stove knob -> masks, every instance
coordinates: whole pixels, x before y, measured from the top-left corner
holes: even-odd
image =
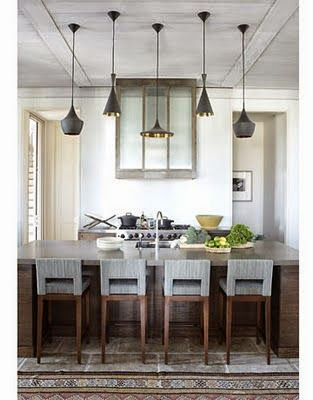
[[[162,240],[164,236],[161,234],[159,236],[160,241],[161,240]]]
[[[151,238],[151,234],[149,232],[147,235],[147,238]]]
[[[136,238],[140,237],[139,236],[138,233],[135,233],[134,236]]]
[[[131,234],[129,234],[129,238],[130,240],[133,239],[133,235]]]
[[[182,235],[180,234],[179,233],[178,238],[181,238]]]
[[[173,235],[174,240],[175,239],[177,238],[177,234],[175,232]]]
[[[153,236],[153,238],[156,238],[156,233],[154,233]]]
[[[168,240],[171,240],[172,239],[172,235],[170,234],[168,234],[167,237]]]
[[[125,234],[121,234],[120,237],[124,239],[125,238]]]

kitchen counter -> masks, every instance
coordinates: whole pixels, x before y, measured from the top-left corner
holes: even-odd
[[[267,241],[257,241],[254,248],[242,250],[234,249],[229,254],[213,254],[201,249],[159,249],[159,256],[157,261],[155,258],[155,253],[154,249],[143,249],[140,251],[135,248],[135,242],[125,241],[121,250],[117,251],[102,251],[97,248],[95,241],[86,240],[74,241],[64,241],[35,241],[19,248],[18,253],[18,264],[34,264],[36,258],[77,258],[82,259],[84,265],[99,265],[99,259],[146,259],[148,265],[158,266],[163,265],[165,259],[207,259],[211,260],[212,266],[227,266],[227,259],[247,259],[251,258],[270,259],[274,260],[274,265],[284,266],[291,265],[297,265],[299,262],[299,256],[298,251],[279,242]]]
[[[159,249],[159,256],[156,260],[154,249],[135,249],[135,242],[125,241],[121,250],[106,252],[97,249],[95,241],[87,240],[75,241],[35,241],[19,248],[18,253],[18,298],[19,302],[18,315],[18,354],[25,357],[34,356],[36,345],[36,281],[35,258],[78,258],[82,260],[84,274],[89,275],[91,282],[91,335],[95,336],[100,334],[100,281],[98,268],[100,259],[136,259],[141,258],[147,260],[148,329],[150,336],[161,337],[163,322],[163,301],[162,288],[164,259],[211,259],[210,300],[210,336],[216,336],[218,332],[217,322],[218,308],[218,283],[220,278],[227,275],[227,259],[272,259],[274,263],[272,294],[272,349],[279,357],[298,357],[299,273],[299,260],[298,251],[278,242],[266,241],[256,242],[254,249],[234,250],[228,254],[213,254],[201,249]],[[125,303],[109,305],[109,318],[110,334],[121,336],[138,336],[139,309],[132,303]],[[197,303],[173,304],[171,315],[173,335],[199,335],[200,309]],[[52,311],[53,335],[75,335],[75,320],[74,303],[54,302]],[[236,303],[234,309],[234,335],[247,336],[255,336],[256,305],[252,303]]]

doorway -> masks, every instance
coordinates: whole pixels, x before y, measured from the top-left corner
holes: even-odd
[[[267,113],[249,113],[249,117],[256,123],[256,128],[252,138],[246,139],[239,139],[233,136],[233,170],[238,171],[252,171],[252,192],[250,201],[233,201],[233,224],[240,223],[248,225],[254,233],[264,235],[266,239],[285,242],[286,230],[286,113]],[[234,113],[233,120],[235,121],[239,118],[239,113]]]
[[[28,131],[28,150],[27,158],[28,162],[27,169],[27,242],[29,242],[42,239],[42,189],[41,185],[42,181],[41,179],[42,173],[42,135],[44,126],[44,122],[33,114],[29,114],[27,127]]]

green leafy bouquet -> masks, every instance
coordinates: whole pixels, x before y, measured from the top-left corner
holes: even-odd
[[[250,229],[249,227],[243,224],[237,224],[232,227],[230,232],[227,236],[227,242],[231,245],[229,246],[234,246],[243,245],[252,240],[254,236],[254,234]]]
[[[210,239],[210,237],[206,231],[204,230],[198,230],[195,228],[191,226],[190,226],[184,236],[185,236],[187,240],[186,243],[189,244],[194,244],[199,243],[203,244],[208,239]]]

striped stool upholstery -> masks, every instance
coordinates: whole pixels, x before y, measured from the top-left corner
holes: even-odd
[[[195,302],[200,302],[202,305],[202,312],[203,316],[201,320],[203,324],[204,350],[204,360],[207,365],[208,361],[209,314],[210,273],[211,269],[210,260],[166,260],[164,272],[164,295],[165,299],[164,306],[164,341],[165,363],[168,364],[168,352],[170,303],[174,301]]]
[[[145,347],[146,333],[147,311],[146,280],[146,260],[140,259],[129,260],[123,259],[115,259],[111,260],[100,260],[101,295],[101,328],[102,358],[102,362],[105,363],[105,345],[107,341],[107,318],[108,320],[107,303],[110,301],[140,301],[140,307],[141,340],[142,362],[145,363]]]
[[[43,259],[36,259],[37,296],[37,362],[40,363],[42,342],[42,331],[43,309],[44,301],[48,301],[48,318],[50,335],[51,335],[52,315],[52,301],[75,301],[76,305],[76,332],[77,362],[81,363],[81,338],[82,334],[81,330],[82,322],[82,298],[86,298],[86,325],[87,341],[89,341],[89,312],[90,296],[89,292],[90,282],[90,278],[82,278],[82,271],[81,260],[77,259],[57,259],[45,258]]]
[[[261,322],[261,303],[265,303],[266,340],[267,354],[267,363],[270,364],[270,313],[273,266],[273,260],[268,260],[228,260],[227,277],[220,279],[219,284],[220,291],[219,292],[219,313],[220,329],[222,330],[223,309],[224,297],[227,297],[226,310],[226,340],[227,364],[231,363],[230,362],[231,330],[232,318],[232,303],[236,301],[241,302],[256,302],[257,306],[257,320],[256,324],[257,342],[259,344],[259,334]]]

